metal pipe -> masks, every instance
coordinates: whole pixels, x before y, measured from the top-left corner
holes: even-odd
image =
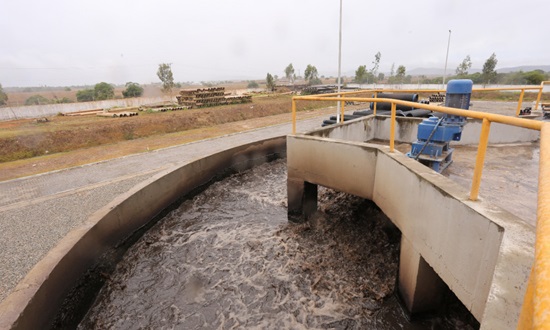
[[[516,116],[519,116],[520,114],[522,104],[524,96],[525,90],[526,89],[522,89],[520,95],[516,111]]]
[[[478,200],[479,190],[486,151],[487,148],[491,122],[485,118],[483,120],[478,148],[476,159],[476,161],[470,194],[470,200],[474,201]]]
[[[395,131],[396,111],[396,103],[394,102],[392,103],[391,112],[391,117],[390,136],[390,152],[394,152],[394,147]]]

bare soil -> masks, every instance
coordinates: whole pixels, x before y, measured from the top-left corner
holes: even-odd
[[[57,170],[120,157],[132,154],[150,151],[176,145],[264,127],[291,122],[290,105],[285,103],[281,105],[280,113],[259,117],[223,122],[226,115],[226,107],[206,109],[200,109],[195,113],[191,111],[180,111],[168,113],[142,115],[128,118],[88,118],[54,117],[51,123],[37,124],[32,120],[22,121],[0,122],[0,141],[2,135],[14,134],[8,132],[19,131],[15,136],[22,139],[27,129],[31,131],[26,135],[35,137],[40,135],[32,133],[32,126],[38,126],[43,127],[45,132],[54,131],[58,121],[68,120],[59,126],[66,127],[74,127],[72,134],[80,134],[85,131],[116,132],[126,125],[134,124],[142,119],[147,124],[149,120],[164,119],[168,122],[177,121],[180,116],[186,117],[194,114],[198,116],[195,122],[202,124],[197,127],[179,131],[154,134],[138,138],[113,140],[104,144],[74,149],[69,151],[56,153],[44,153],[40,156],[0,163],[0,181]],[[296,113],[299,120],[323,116],[327,117],[333,114],[334,108],[325,107],[317,110],[303,110]],[[67,139],[71,139],[71,133],[63,133]],[[107,126],[100,129],[101,125],[94,125],[94,123],[101,123]],[[256,103],[244,105],[249,107],[253,106],[257,109]],[[161,128],[167,123],[159,124],[153,126]],[[220,114],[222,119],[213,115]],[[141,132],[136,127],[134,132]]]

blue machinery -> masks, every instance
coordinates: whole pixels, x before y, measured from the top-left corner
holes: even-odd
[[[465,117],[444,114],[439,117],[433,116],[422,121],[418,128],[417,141],[412,144],[412,149],[406,156],[413,158],[430,167],[437,172],[441,172],[449,166],[452,162],[452,157],[453,149],[449,146],[451,141],[460,141],[462,130],[466,122]],[[445,101],[445,106],[467,110],[469,107],[473,84],[472,80],[460,79],[458,80],[452,80],[448,82]]]

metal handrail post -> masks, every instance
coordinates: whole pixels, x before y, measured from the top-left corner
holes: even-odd
[[[294,97],[292,99],[292,134],[296,134],[296,101]]]
[[[550,81],[542,81],[540,86],[539,88],[539,92],[537,96],[536,104],[534,108],[534,110],[538,110],[538,108],[541,98],[545,82],[546,83],[550,83]]]
[[[341,122],[344,122],[345,105],[345,100],[341,102],[341,115],[340,113],[341,118]]]
[[[522,104],[524,96],[525,90],[526,89],[521,89],[521,91],[517,107],[516,112],[516,116],[519,116],[520,114]]]
[[[397,103],[393,102],[391,104],[391,117],[390,136],[390,152],[394,152],[394,146],[395,132],[396,112],[396,104]]]
[[[476,157],[476,161],[470,194],[470,200],[474,201],[478,200],[479,190],[486,151],[487,148],[491,122],[488,119],[484,118],[482,124],[478,149]]]
[[[378,102],[374,101],[373,108],[373,115],[376,115],[377,109],[377,103]],[[376,100],[378,93],[376,90],[374,93],[374,97]]]

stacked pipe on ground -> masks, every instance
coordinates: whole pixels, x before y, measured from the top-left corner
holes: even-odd
[[[253,101],[250,95],[240,96],[231,96],[226,93],[224,87],[212,87],[214,88],[198,89],[188,89],[180,91],[180,95],[176,96],[179,105],[188,106],[186,107],[193,108],[212,107],[212,106],[232,104],[249,103]]]

